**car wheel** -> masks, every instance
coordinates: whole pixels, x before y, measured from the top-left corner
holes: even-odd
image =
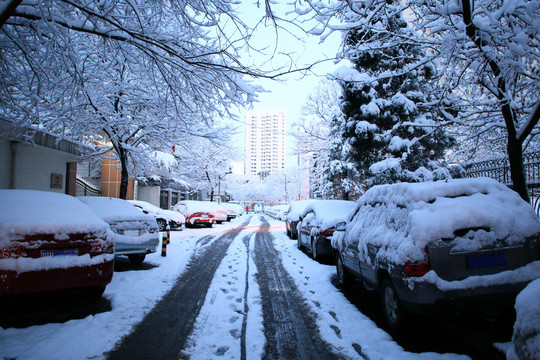
[[[140,265],[144,260],[146,256],[146,254],[129,254],[128,257],[130,261],[133,265]]]
[[[312,258],[317,261],[320,260],[320,256],[317,251],[317,238],[311,238],[311,244],[312,254]]]
[[[390,279],[386,278],[382,283],[381,288],[381,299],[383,314],[386,322],[392,330],[399,331],[403,326],[405,319],[405,311],[399,301],[397,294],[393,285]]]
[[[212,223],[208,223],[207,222],[206,227],[211,228],[213,227],[213,224]]]
[[[222,221],[216,221],[217,224],[221,224],[224,222]]]
[[[288,230],[287,228],[286,233],[289,238],[292,238],[291,233],[289,229]]]
[[[157,222],[159,230],[160,232],[165,231],[167,226],[167,222],[163,219],[158,219]]]
[[[352,275],[348,272],[343,263],[343,261],[340,252],[336,253],[336,271],[339,283],[341,287],[346,287],[352,283]]]

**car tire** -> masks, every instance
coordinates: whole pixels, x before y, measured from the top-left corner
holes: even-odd
[[[206,225],[206,227],[211,228],[213,227],[213,224],[212,223],[208,223],[204,225]]]
[[[341,287],[343,288],[347,287],[351,284],[353,279],[353,275],[345,268],[341,254],[337,251],[335,260],[336,264],[336,270],[338,281]]]
[[[311,248],[312,256],[313,260],[318,261],[320,260],[320,256],[317,251],[317,238],[313,238],[312,236],[311,241]]]
[[[216,221],[217,224],[221,224],[224,222],[222,221]]]
[[[167,225],[167,221],[163,219],[157,219],[158,228],[160,232],[162,232],[166,230]]]
[[[381,297],[381,302],[383,313],[384,318],[386,322],[390,329],[397,332],[403,328],[405,322],[406,314],[400,302],[395,289],[390,279],[386,277],[382,282],[380,291]]]
[[[146,254],[129,254],[128,257],[132,265],[139,265],[145,260]]]

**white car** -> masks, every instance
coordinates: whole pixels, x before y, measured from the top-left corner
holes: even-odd
[[[89,206],[96,214],[109,224],[115,236],[113,238],[115,255],[127,255],[131,263],[135,264],[139,264],[143,262],[147,254],[155,252],[159,242],[159,235],[157,223],[154,217],[143,213],[137,208],[125,200],[116,198],[84,196],[77,198]]]
[[[156,220],[158,225],[159,231],[165,231],[168,224],[172,230],[173,229],[182,230],[183,226],[185,222],[185,216],[180,213],[176,211],[162,209],[152,204],[145,201],[137,200],[128,200],[131,204],[142,210],[145,213],[153,216]]]
[[[225,208],[226,210],[227,217],[227,221],[229,221],[235,218],[240,215],[241,215],[243,209],[240,205],[231,203],[221,203],[221,206]]]
[[[204,203],[209,210],[213,211],[215,217],[215,221],[217,224],[221,224],[226,221],[228,220],[227,211],[227,209],[216,202],[205,201],[201,202]]]

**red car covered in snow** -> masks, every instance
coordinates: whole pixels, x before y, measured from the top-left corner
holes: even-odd
[[[110,227],[88,207],[73,197],[58,193],[29,190],[0,190],[0,297],[33,293],[43,293],[60,290],[83,289],[88,295],[100,297],[113,275],[114,245],[110,238]]]

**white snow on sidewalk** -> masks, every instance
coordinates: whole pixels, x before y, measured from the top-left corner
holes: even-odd
[[[249,226],[237,236],[231,244],[215,275],[206,297],[205,302],[195,323],[194,330],[187,342],[189,346],[182,352],[192,360],[227,359],[241,359],[241,338],[244,318],[246,318],[246,359],[258,359],[262,358],[265,342],[260,292],[256,279],[257,270],[252,258],[254,249],[254,232],[260,224],[259,217],[252,217]],[[244,242],[244,238],[249,238],[249,259],[248,250]]]

